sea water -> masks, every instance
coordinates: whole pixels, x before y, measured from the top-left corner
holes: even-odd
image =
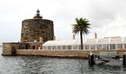
[[[0,70],[0,74],[126,74],[126,68],[123,68],[122,64],[122,60],[115,61],[102,65],[96,65],[93,67],[89,67],[88,64],[88,60],[82,59],[77,59],[71,58],[73,59],[67,58],[53,58],[38,56],[4,56],[0,55]],[[0,48],[0,54],[2,53],[2,48]]]

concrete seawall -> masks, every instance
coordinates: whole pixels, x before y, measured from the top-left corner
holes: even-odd
[[[17,48],[16,53],[16,55],[36,55],[43,56],[56,57],[63,57],[76,58],[87,58],[87,57],[89,53],[84,51],[74,51],[60,50],[18,50]]]
[[[91,51],[93,54],[97,54],[99,52],[117,52],[118,51],[120,55],[120,57],[122,57],[124,53],[125,51],[126,53],[126,49],[114,50],[36,50],[28,49],[30,50],[26,49],[15,49],[17,50],[13,50],[7,51],[7,49],[5,53],[5,50],[2,55],[7,56],[9,56],[18,55],[16,56],[21,55],[29,56],[30,55],[41,56],[56,57],[63,57],[68,58],[66,57],[71,58],[87,58]]]
[[[125,51],[126,53],[126,49],[116,50],[86,50],[88,51],[82,50],[21,50],[17,49],[16,51],[16,55],[36,55],[43,56],[56,57],[65,57],[78,58],[87,58],[91,51],[93,54],[97,54],[99,52],[114,52],[118,51],[120,55],[120,57],[122,57],[124,53]]]

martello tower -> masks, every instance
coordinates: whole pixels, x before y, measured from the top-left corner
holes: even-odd
[[[35,41],[39,42],[39,39],[42,38],[44,42],[49,40],[53,40],[54,34],[53,25],[53,21],[45,19],[41,19],[44,17],[40,16],[40,12],[38,9],[36,12],[36,16],[33,17],[33,19],[27,19],[22,21],[22,25],[21,38],[21,42],[37,42]]]

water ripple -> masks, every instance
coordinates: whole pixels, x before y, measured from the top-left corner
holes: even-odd
[[[122,63],[122,61],[117,62],[113,61],[111,64],[111,62],[104,65],[96,65],[93,67],[89,67],[88,65],[88,61],[83,59],[73,59],[57,58],[52,58],[37,56],[1,56],[0,54],[0,74],[126,74],[126,68],[123,68]],[[1,50],[0,52],[1,54]],[[114,63],[116,64],[113,64]]]

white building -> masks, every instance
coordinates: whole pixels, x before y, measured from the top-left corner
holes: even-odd
[[[92,39],[87,39],[83,40],[83,50],[96,50],[109,49],[107,50],[116,49],[126,49],[126,37],[105,37],[107,38]],[[52,41],[48,41],[43,44],[43,50],[81,50],[80,47],[80,40],[64,40],[58,41],[54,40]]]

